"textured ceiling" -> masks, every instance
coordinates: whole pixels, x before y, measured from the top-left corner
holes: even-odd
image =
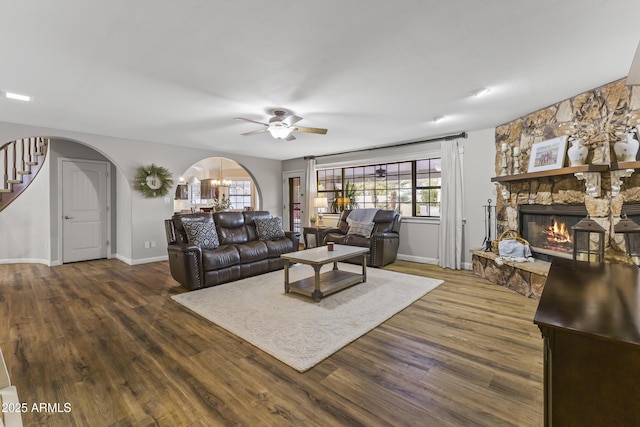
[[[277,159],[285,159],[424,139],[465,131],[490,128],[561,100],[626,76],[640,38],[640,1],[548,0],[453,0],[269,1],[247,0],[106,0],[1,0],[4,20],[0,30],[0,89],[31,95],[35,100],[25,103],[0,97],[0,120],[4,121]],[[260,129],[260,125],[232,120],[239,116],[266,122],[274,108],[283,108],[304,118],[299,126],[328,128],[328,135],[296,134],[296,141],[278,141],[266,134],[240,136],[244,132]],[[484,86],[492,91],[479,99],[470,95]]]

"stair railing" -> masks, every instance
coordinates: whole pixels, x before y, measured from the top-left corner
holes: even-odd
[[[9,142],[0,147],[0,212],[5,208],[23,192],[34,179],[43,164],[46,157],[48,146],[50,142],[49,138],[39,137],[32,137],[28,138],[24,138]]]

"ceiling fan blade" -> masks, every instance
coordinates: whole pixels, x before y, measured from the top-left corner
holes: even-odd
[[[325,134],[327,133],[327,129],[316,128],[304,127],[296,127],[296,131],[308,133]]]
[[[268,126],[268,124],[263,123],[256,121],[244,118],[236,117],[235,120],[240,120],[249,122],[259,124],[264,126]]]
[[[294,115],[290,115],[281,121],[283,121],[283,122],[290,126],[302,120],[302,118],[298,116]]]
[[[640,43],[639,43],[633,59],[626,83],[628,85],[636,85],[640,84]]]
[[[259,129],[261,130],[249,131],[251,132],[242,133],[241,135],[245,136],[250,135],[266,132],[268,130],[266,129]]]
[[[288,141],[294,140],[296,139],[294,135],[293,134],[293,133],[290,134],[284,139]]]

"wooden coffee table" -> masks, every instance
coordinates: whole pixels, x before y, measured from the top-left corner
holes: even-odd
[[[366,282],[366,254],[370,252],[368,248],[334,244],[334,251],[330,251],[324,246],[280,255],[284,262],[285,286],[285,293],[292,292],[312,297],[316,302],[320,301],[323,297],[334,293],[356,284]],[[314,276],[289,283],[289,269],[290,263],[299,263],[312,266],[315,272]],[[337,262],[356,257],[360,256],[362,261],[362,274],[338,270]],[[333,262],[333,270],[320,273],[322,266]]]

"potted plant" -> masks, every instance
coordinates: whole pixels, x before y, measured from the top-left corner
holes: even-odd
[[[356,194],[357,190],[354,183],[348,182],[345,186],[343,193],[343,197],[336,197],[333,201],[331,205],[331,212],[338,213],[346,209],[356,209],[360,207],[356,199]]]

